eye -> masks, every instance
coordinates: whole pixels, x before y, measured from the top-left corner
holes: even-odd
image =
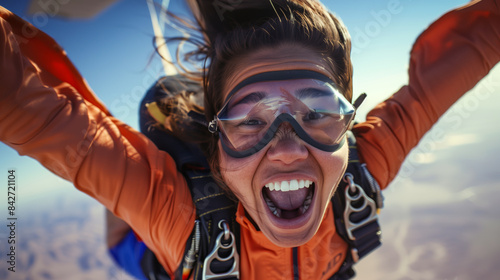
[[[321,119],[326,116],[325,115],[316,111],[317,110],[310,110],[306,115],[305,113],[303,120],[306,121],[312,121]]]
[[[244,126],[260,126],[265,125],[265,122],[262,121],[257,119],[246,119],[242,121],[237,125],[241,127]]]

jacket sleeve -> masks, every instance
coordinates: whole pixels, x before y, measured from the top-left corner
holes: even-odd
[[[176,169],[175,163],[167,153],[159,151],[153,143],[143,135],[112,117],[96,98],[67,58],[62,50],[50,37],[0,6],[0,140],[24,155],[32,157],[57,175],[72,182],[80,190],[95,198],[115,214],[128,222],[154,252],[167,271],[174,272],[182,259],[186,242],[194,225],[195,211],[185,179]]]
[[[360,157],[383,189],[395,178],[405,157],[446,110],[464,94],[475,86],[500,60],[500,0],[485,0],[483,1],[474,1],[463,7],[450,11],[431,25],[418,37],[411,51],[409,71],[409,84],[403,87],[392,96],[369,112],[366,121],[355,126],[353,130],[357,138]]]

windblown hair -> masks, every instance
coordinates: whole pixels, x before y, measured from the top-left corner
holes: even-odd
[[[197,60],[205,64],[198,76],[202,84],[204,93],[204,114],[207,121],[211,121],[223,105],[223,89],[227,78],[231,73],[236,61],[257,50],[265,48],[277,47],[284,44],[292,44],[308,48],[312,51],[321,56],[327,66],[332,80],[337,83],[338,88],[348,100],[352,100],[352,66],[350,58],[351,43],[349,35],[342,22],[331,13],[320,3],[314,0],[217,0],[213,1],[203,0],[187,0],[195,16],[203,39],[197,40],[187,39],[196,44],[196,50],[186,54],[186,60]],[[218,137],[209,133],[206,127],[193,125],[189,117],[184,115],[173,118],[178,123],[169,126],[176,129],[173,134],[187,141],[198,143],[207,157],[215,178],[223,185],[220,172],[218,156]],[[176,114],[189,111],[192,106],[186,96],[182,94],[176,97],[179,101],[165,100],[166,106],[161,107],[164,115]],[[184,110],[171,110],[172,106],[167,104],[184,104]],[[196,131],[188,132],[194,128],[205,132]],[[201,108],[196,107],[198,112]]]

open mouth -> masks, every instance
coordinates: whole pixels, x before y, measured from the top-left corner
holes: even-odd
[[[277,181],[266,184],[262,191],[263,197],[270,211],[276,218],[288,220],[299,218],[305,214],[312,204],[315,190],[315,183],[309,180],[292,180],[288,181]]]

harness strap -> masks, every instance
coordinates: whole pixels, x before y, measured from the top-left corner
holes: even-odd
[[[346,242],[349,246],[350,250],[340,270],[330,279],[335,280],[351,279],[356,274],[352,268],[355,263],[381,245],[381,230],[378,221],[377,212],[382,206],[382,197],[380,188],[376,182],[371,176],[365,166],[359,162],[355,137],[351,131],[348,131],[349,155],[349,163],[346,171],[346,175],[339,185],[337,190],[332,198],[336,229],[338,233]]]
[[[146,277],[150,280],[170,280],[170,278],[165,270],[156,257],[152,251],[147,248],[144,252],[141,262],[141,267]],[[175,279],[183,279],[181,278],[175,277],[177,278]]]
[[[190,237],[187,242],[183,261],[175,273],[175,279],[188,279],[191,274],[193,274],[193,279],[203,279],[204,270],[209,269],[211,277],[206,277],[206,279],[227,279],[236,280],[235,273],[230,274],[226,272],[239,272],[239,270],[233,268],[239,266],[239,226],[235,220],[236,204],[233,200],[229,199],[223,191],[218,186],[210,175],[209,170],[191,169],[187,168],[182,171],[192,192],[193,201],[197,210],[197,220]],[[145,250],[141,264],[144,272],[149,279],[160,280],[169,280],[170,278],[151,250]],[[205,259],[216,249],[220,249],[220,235],[224,236],[224,228],[213,221],[227,221],[228,228],[232,235],[233,247],[217,250],[218,254],[224,257],[232,255],[225,261],[220,261],[215,259],[209,263],[209,267],[204,266]],[[229,277],[220,277],[227,275]]]
[[[213,275],[225,275],[225,272],[231,271],[235,261],[237,266],[239,266],[239,260],[238,256],[239,248],[239,227],[235,219],[235,215],[237,206],[236,202],[230,199],[226,194],[216,183],[210,175],[209,170],[200,170],[186,169],[185,172],[190,181],[191,190],[193,199],[197,212],[200,231],[199,242],[199,248],[196,265],[193,269],[194,279],[202,279],[204,272],[214,276],[212,279],[233,279],[231,278],[217,278]],[[226,221],[229,231],[234,234],[232,242],[236,245],[231,248],[220,248],[221,242],[225,240],[230,241],[226,238],[220,241],[219,235],[224,233],[224,226],[218,223],[222,221]],[[236,257],[231,257],[226,261],[222,261],[215,259],[209,263],[209,267],[204,267],[204,260],[216,249],[220,255],[225,256],[236,254]],[[191,244],[187,244],[186,248],[190,248]]]
[[[335,273],[331,278],[330,276],[329,280],[347,280],[352,278],[355,276],[355,272],[353,269],[353,261],[350,253],[348,253],[344,262],[337,273]]]

